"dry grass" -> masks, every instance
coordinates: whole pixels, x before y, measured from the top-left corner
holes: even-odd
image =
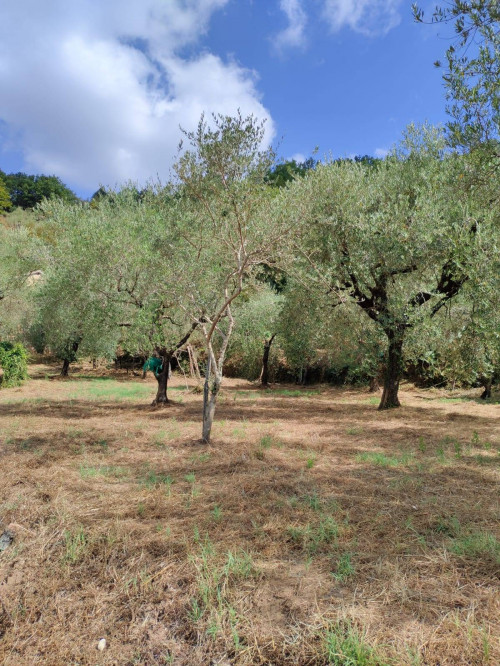
[[[277,387],[264,393],[246,382],[227,379],[218,409],[211,447],[199,445],[201,396],[185,391],[182,378],[174,378],[169,408],[156,410],[147,405],[154,393],[154,382],[118,375],[96,378],[85,368],[81,377],[63,381],[46,379],[52,369],[36,366],[35,377],[23,387],[0,392],[0,533],[8,527],[16,539],[0,556],[0,662],[6,666],[32,665],[273,664],[431,665],[492,664],[500,663],[498,577],[500,561],[498,534],[499,406],[478,402],[470,395],[404,389],[402,409],[380,414],[369,395],[363,391],[326,388],[298,391],[296,387]],[[104,652],[96,649],[101,637],[108,641]]]

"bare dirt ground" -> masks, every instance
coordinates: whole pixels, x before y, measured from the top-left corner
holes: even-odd
[[[199,444],[202,396],[187,389],[183,377],[173,377],[168,408],[150,408],[156,381],[84,368],[68,380],[52,379],[56,368],[38,365],[31,368],[32,378],[24,386],[0,391],[0,535],[6,530],[14,539],[0,554],[0,662],[6,666],[43,665],[220,665],[245,664],[448,665],[500,663],[499,533],[500,404],[476,400],[478,392],[402,389],[402,409],[377,412],[377,398],[363,390],[277,385],[266,392],[243,380],[225,380],[210,446]]]

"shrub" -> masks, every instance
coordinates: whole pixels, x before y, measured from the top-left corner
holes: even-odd
[[[0,342],[0,366],[3,370],[3,376],[1,379],[1,387],[8,387],[17,386],[28,377],[27,370],[27,361],[28,355],[26,349],[19,343],[13,344],[9,342]]]

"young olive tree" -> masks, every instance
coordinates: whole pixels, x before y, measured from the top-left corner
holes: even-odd
[[[204,442],[209,442],[226,354],[235,323],[233,305],[250,282],[257,266],[273,261],[280,246],[286,241],[285,227],[278,223],[271,225],[270,203],[275,195],[265,181],[274,156],[271,150],[261,150],[264,139],[264,125],[251,116],[244,118],[239,114],[234,117],[214,115],[209,125],[203,117],[195,131],[185,133],[188,148],[177,163],[175,169],[183,190],[185,240],[191,247],[192,265],[182,278],[183,288],[186,295],[183,306],[203,334],[207,358],[207,367],[204,400],[202,437]]]
[[[493,252],[491,242],[498,219],[498,207],[485,208],[483,200],[470,189],[462,187],[467,167],[465,158],[444,152],[442,136],[435,129],[410,127],[403,142],[378,167],[368,169],[360,164],[346,162],[321,165],[303,179],[295,182],[286,194],[283,203],[303,225],[302,255],[310,269],[327,281],[335,303],[341,305],[347,298],[356,304],[384,333],[387,343],[384,388],[379,410],[399,406],[398,390],[403,367],[403,346],[408,329],[419,326],[425,317],[432,318],[459,293],[487,247]]]
[[[236,305],[234,314],[236,323],[233,336],[228,349],[228,359],[233,367],[238,370],[238,376],[245,377],[251,381],[259,379],[262,386],[269,386],[270,378],[276,365],[276,355],[272,353],[276,348],[275,340],[278,333],[279,321],[283,297],[268,285],[256,283],[254,288],[246,291]]]

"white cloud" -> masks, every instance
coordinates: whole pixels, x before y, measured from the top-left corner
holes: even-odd
[[[288,20],[288,26],[276,36],[275,44],[279,51],[289,47],[303,47],[305,44],[305,29],[307,22],[307,16],[301,4],[301,0],[280,0],[280,8],[285,13]]]
[[[300,153],[296,153],[289,158],[287,159],[292,160],[296,160],[294,161],[298,163],[296,164],[301,164],[305,162],[307,158],[306,157],[304,154]]]
[[[385,148],[376,148],[374,152],[374,156],[377,158],[383,159],[389,154],[389,150]]]
[[[239,107],[244,114],[253,113],[260,118],[268,118],[266,140],[272,140],[273,128],[269,113],[261,104],[255,83],[255,74],[234,62],[225,62],[215,55],[205,52],[190,58],[180,56],[181,48],[192,44],[207,30],[212,13],[227,4],[228,0],[110,0],[100,3],[95,0],[53,0],[49,3],[38,0],[5,0],[0,7],[0,89],[2,93],[0,116],[15,137],[20,136],[27,170],[57,175],[73,187],[91,189],[99,184],[114,185],[130,178],[142,182],[157,175],[166,179],[180,138],[179,125],[193,129],[202,112],[235,113]]]
[[[334,33],[345,27],[349,27],[354,31],[369,36],[384,35],[399,24],[401,19],[399,12],[400,0],[324,0],[324,15]]]

